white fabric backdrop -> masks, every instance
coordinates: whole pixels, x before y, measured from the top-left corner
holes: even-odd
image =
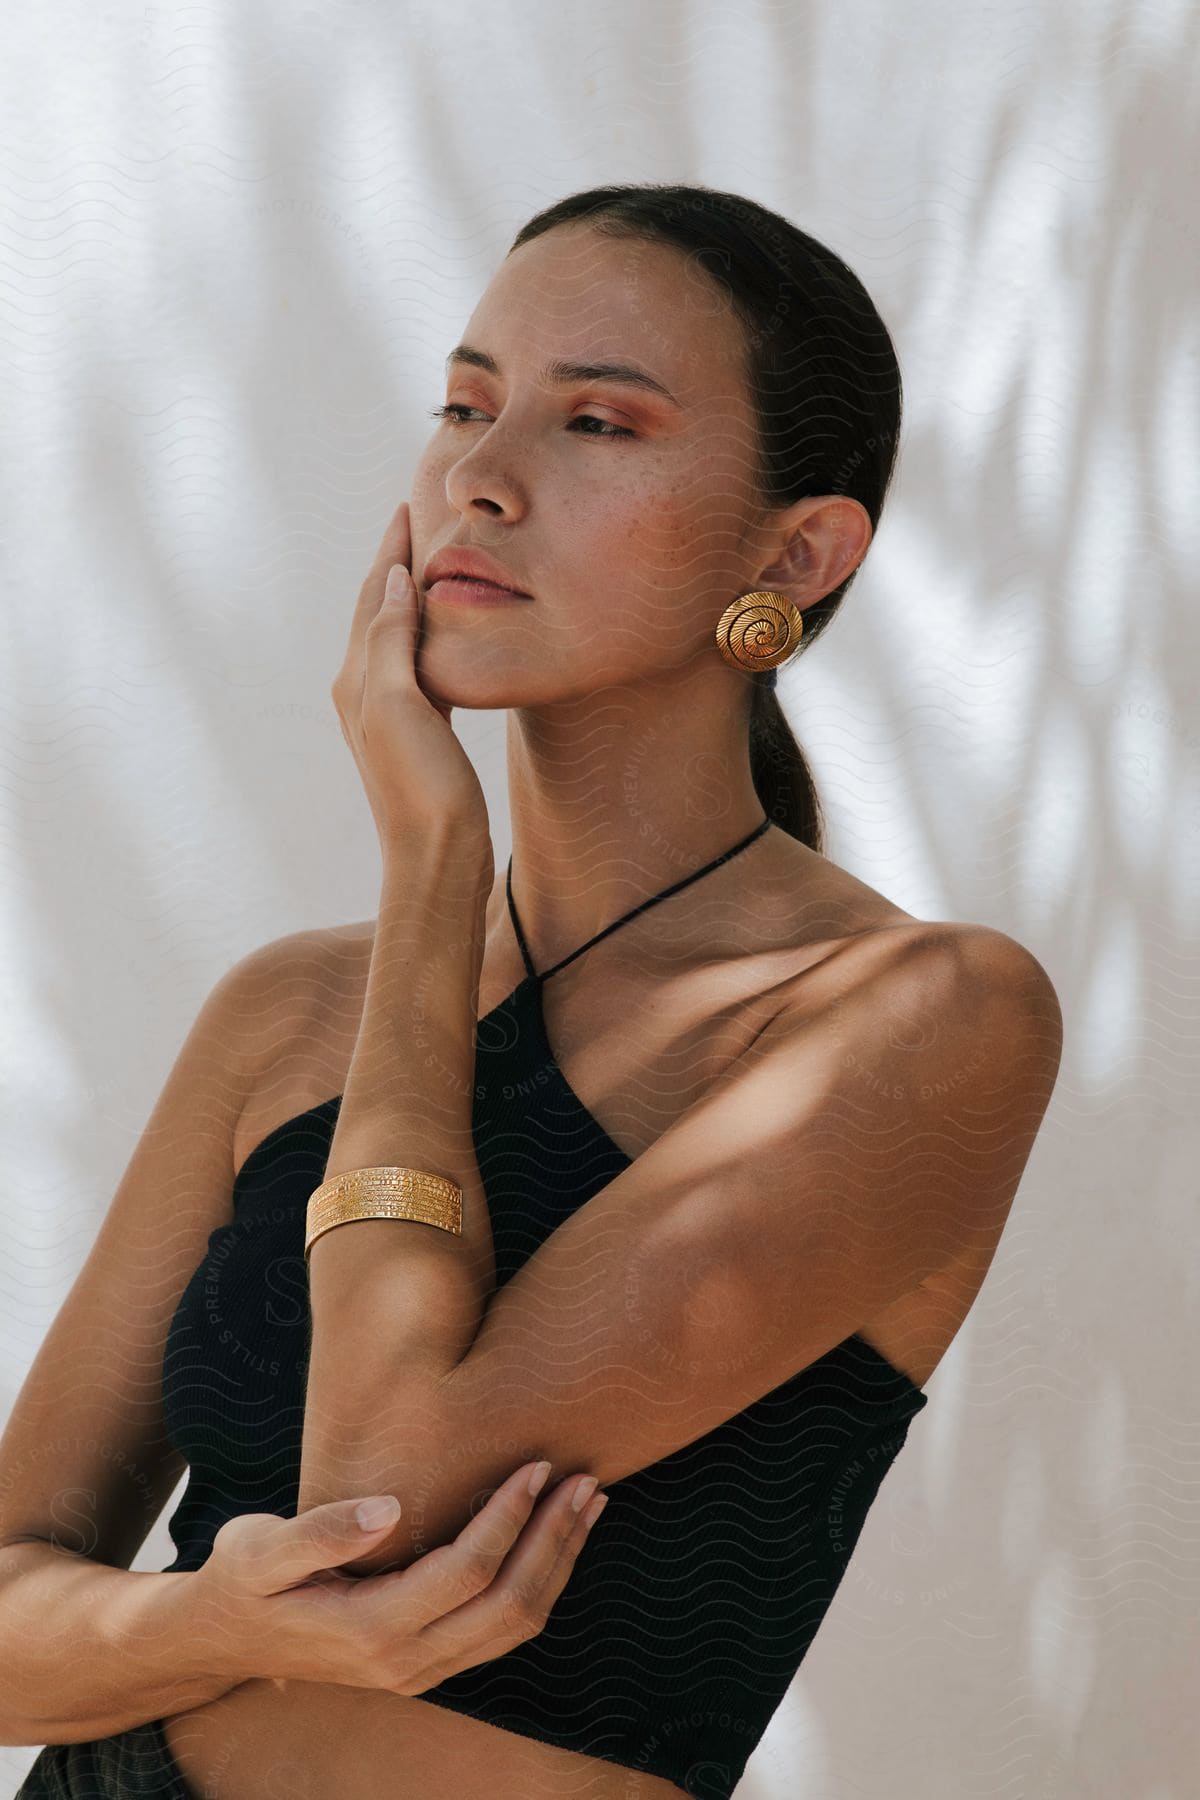
[[[87,1252],[175,1053],[207,989],[241,953],[286,931],[371,915],[379,862],[372,820],[328,696],[360,580],[424,441],[445,355],[520,223],[560,195],[605,181],[688,180],[746,192],[830,243],[866,281],[897,341],[908,401],[900,468],[874,548],[835,628],[779,685],[830,813],[832,857],[921,917],[977,920],[1011,933],[1045,963],[1067,1015],[1063,1071],[996,1261],[869,1522],[832,1612],[747,1773],[738,1800],[1006,1797],[1186,1800],[1200,1750],[1187,1655],[1200,1587],[1193,1142],[1182,1127],[1197,1078],[1200,744],[1195,617],[1197,394],[1197,12],[1182,0],[761,5],[353,0],[334,9],[114,4],[9,12],[0,127],[0,476],[3,523],[3,1165],[0,1398],[5,1415]],[[489,796],[498,869],[509,852],[502,713],[454,715]],[[133,1566],[164,1568],[172,1500]],[[6,1749],[0,1771],[14,1787],[36,1752]]]

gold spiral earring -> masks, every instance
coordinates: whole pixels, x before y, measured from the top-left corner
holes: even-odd
[[[737,597],[723,612],[715,629],[717,646],[725,660],[735,667],[757,673],[772,670],[789,658],[799,644],[803,628],[803,614],[784,594],[769,590],[754,590]]]

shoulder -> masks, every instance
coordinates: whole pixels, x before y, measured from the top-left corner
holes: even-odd
[[[340,934],[356,928],[324,928],[310,927],[281,935],[248,951],[232,966],[222,981],[227,994],[268,1002],[277,997],[290,997],[310,986],[320,986],[337,960],[339,946],[345,941]]]
[[[973,923],[913,920],[869,934],[864,947],[864,959],[881,979],[912,989],[932,990],[967,1007],[984,1004],[1032,1010],[1040,1016],[1049,1011],[1061,1018],[1056,993],[1046,969],[1026,947],[999,929]]]
[[[891,1047],[936,1065],[970,1052],[974,1064],[982,1054],[999,1079],[1009,1076],[1048,1101],[1061,1059],[1064,1026],[1058,998],[1047,970],[1027,948],[999,929],[976,924],[911,919],[870,930],[845,942],[821,965],[821,990],[816,996],[797,990],[792,997],[792,1022],[825,1032],[831,1050],[839,1043],[853,1044],[860,1053],[874,1046]]]
[[[1018,1059],[1021,1079],[1048,1097],[1058,1069],[1062,1045],[1063,1017],[1050,975],[1030,950],[1002,930],[973,922],[921,919],[829,858],[782,833],[768,833],[772,857],[768,878],[746,892],[760,933],[766,892],[768,920],[797,951],[796,968],[776,990],[775,1033],[790,1033],[817,1057],[843,1043],[861,1057],[883,1042],[952,1055],[955,1044],[972,1046],[972,1037],[987,1037],[986,1057],[1000,1068],[1007,1056]]]
[[[247,952],[230,967],[210,996],[209,1007],[220,1011],[229,1039],[241,1046],[239,1059],[250,1084],[280,1050],[303,1036],[316,1024],[339,1018],[363,984],[369,964],[373,920],[365,937],[362,925],[304,928],[276,937]]]
[[[907,970],[910,977],[935,975],[961,988],[965,996],[1011,998],[1041,1005],[1055,993],[1048,972],[1032,953],[1011,936],[995,928],[973,923],[914,920],[879,933],[884,960],[890,955],[895,968]]]
[[[987,1267],[1057,1082],[1062,1043],[1062,1014],[1048,973],[1028,949],[1001,931],[973,924],[915,921],[870,932],[838,949],[819,971],[823,986],[796,1015],[795,1029],[775,1021],[779,1091],[796,1092],[792,1154],[826,1158],[814,1171],[836,1167],[865,1205],[851,1209],[863,1228],[878,1215],[872,1197],[887,1216],[889,1254],[923,1248]],[[919,1279],[930,1280],[932,1262]]]
[[[923,928],[916,934],[919,947],[911,960],[912,967],[930,973],[935,970],[949,997],[957,999],[969,1022],[978,1008],[986,1008],[993,1017],[1027,1022],[1048,1045],[1052,1043],[1061,1051],[1063,1021],[1057,994],[1047,970],[1028,948],[998,929],[976,924],[940,924]]]
[[[244,955],[229,973],[245,985],[268,986],[325,982],[331,973],[341,969],[352,970],[369,961],[375,928],[375,919],[338,926],[305,927],[268,941]]]

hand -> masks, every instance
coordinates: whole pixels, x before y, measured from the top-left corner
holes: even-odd
[[[225,1661],[231,1635],[244,1647],[245,1678],[326,1682],[415,1696],[461,1670],[494,1659],[540,1632],[569,1579],[588,1531],[570,1504],[579,1476],[565,1478],[537,1501],[528,1494],[529,1463],[506,1480],[452,1542],[431,1551],[403,1570],[354,1579],[337,1574],[337,1565],[351,1561],[396,1528],[394,1518],[371,1533],[357,1527],[353,1500],[322,1504],[288,1520],[269,1514],[239,1515],[218,1529],[209,1559],[196,1573],[189,1606],[191,1629],[224,1646]]]
[[[490,828],[485,799],[473,767],[450,725],[451,706],[430,700],[416,680],[415,664],[422,623],[416,586],[410,571],[411,550],[408,502],[401,502],[389,523],[358,598],[344,662],[330,689],[344,736],[358,764],[385,856],[401,841],[448,824],[490,846]]]

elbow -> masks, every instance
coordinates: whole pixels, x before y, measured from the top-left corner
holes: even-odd
[[[326,1410],[306,1404],[297,1513],[334,1501],[394,1494],[403,1509],[395,1528],[366,1555],[344,1566],[344,1572],[357,1575],[402,1569],[445,1539],[434,1536],[443,1512],[437,1498],[445,1489],[456,1460],[445,1452],[446,1435],[441,1376],[430,1371],[410,1372],[404,1377],[357,1392],[353,1406]],[[461,1523],[471,1516],[469,1507]]]

